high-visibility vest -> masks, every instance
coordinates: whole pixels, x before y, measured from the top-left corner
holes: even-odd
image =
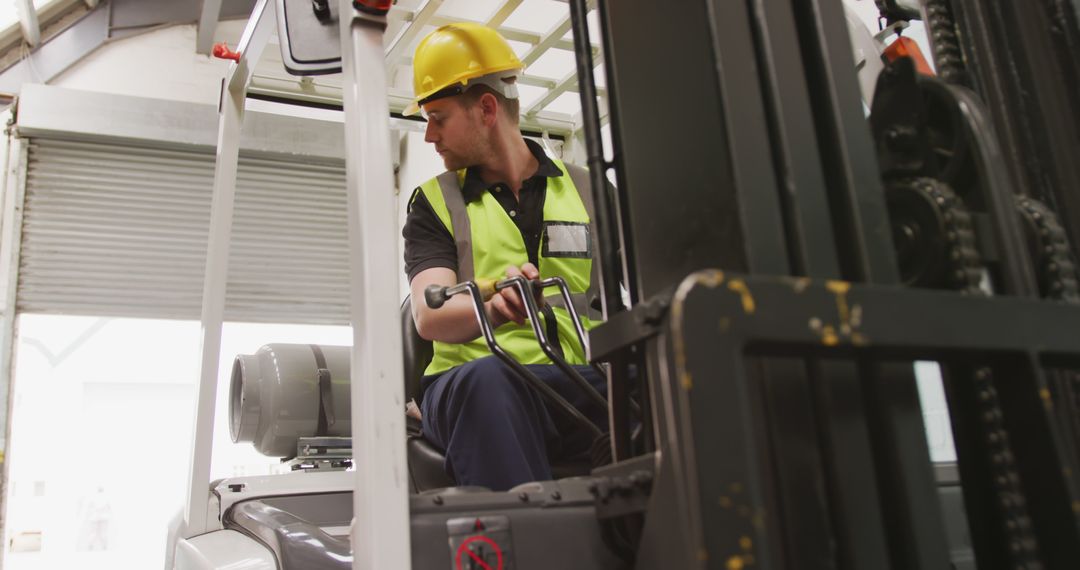
[[[461,191],[466,170],[446,172],[424,183],[419,188],[442,223],[454,237],[458,260],[457,277],[460,282],[479,278],[502,279],[508,266],[519,267],[530,260],[521,232],[502,206],[490,192],[483,192],[480,198],[466,204]],[[589,316],[597,265],[592,258],[596,252],[591,224],[593,211],[587,170],[552,159],[563,174],[559,177],[548,178],[543,210],[543,228],[538,255],[540,279],[561,276],[569,287],[583,327],[587,330],[595,323]],[[510,322],[495,329],[496,342],[522,364],[551,364],[550,359],[544,354],[530,325]],[[434,355],[424,374],[431,375],[492,354],[485,341],[481,337],[461,344],[434,342]],[[559,344],[566,360],[572,364],[586,364],[586,357],[556,287],[545,289],[545,296],[556,317]]]

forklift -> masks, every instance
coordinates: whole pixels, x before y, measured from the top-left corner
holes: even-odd
[[[187,509],[170,542],[169,568],[396,568],[767,569],[1079,568],[1080,554],[1080,294],[1075,256],[1080,238],[1080,112],[1073,103],[1080,84],[1080,6],[1073,0],[1039,0],[1022,6],[990,0],[877,0],[884,27],[921,19],[933,44],[922,66],[904,41],[884,54],[866,118],[840,0],[718,1],[568,0],[575,46],[596,238],[603,322],[579,338],[608,378],[608,451],[583,473],[499,492],[454,485],[421,468],[422,433],[408,433],[403,409],[424,348],[412,341],[395,285],[379,268],[396,266],[392,248],[364,247],[395,236],[382,44],[389,0],[259,0],[223,89],[214,208],[204,305],[203,376]],[[293,474],[208,482],[212,418],[238,135],[247,81],[276,19],[286,68],[299,74],[344,73],[354,345],[350,348],[272,345],[236,360],[230,409],[234,437],[293,456]],[[936,361],[942,372],[957,455],[955,464],[931,463],[913,362]],[[613,149],[605,158],[586,15],[592,4],[599,13]],[[268,386],[295,386],[308,411],[300,428],[265,412],[278,397]],[[491,288],[551,286],[518,279],[430,290],[425,301],[434,306],[455,293],[481,300]]]

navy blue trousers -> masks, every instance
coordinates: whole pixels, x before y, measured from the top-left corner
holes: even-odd
[[[574,423],[560,410],[549,410],[543,398],[496,357],[491,356],[464,364],[438,375],[427,376],[422,380],[423,394],[421,405],[423,434],[430,442],[444,450],[446,458],[445,469],[459,485],[479,485],[495,490],[505,490],[524,482],[548,480],[552,478],[550,460],[587,454],[592,443],[592,436]],[[588,400],[582,391],[554,365],[527,365],[528,369],[606,431],[607,410]],[[606,381],[589,366],[576,366],[580,373],[602,394],[606,394]]]

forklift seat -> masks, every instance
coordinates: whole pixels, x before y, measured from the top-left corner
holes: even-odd
[[[445,455],[437,448],[423,437],[420,421],[410,416],[407,420],[407,457],[410,482],[413,492],[420,492],[425,490],[455,486],[454,480],[444,470]],[[421,383],[426,368],[433,356],[433,343],[422,338],[416,328],[412,314],[410,297],[406,297],[401,309],[403,340],[403,358],[406,402],[411,399],[419,404]]]
[[[407,421],[407,455],[410,483],[413,492],[456,486],[455,480],[444,470],[445,456],[443,452],[423,437],[420,420],[408,416]],[[433,343],[422,338],[416,328],[412,314],[410,297],[406,297],[401,307],[405,392],[406,401],[414,398],[419,404],[421,383],[425,370],[433,356]],[[577,458],[552,461],[553,479],[587,475],[591,470],[591,464],[587,459]]]

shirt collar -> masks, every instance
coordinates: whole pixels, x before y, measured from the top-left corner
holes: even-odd
[[[559,177],[563,175],[562,171],[546,153],[539,144],[529,139],[525,139],[526,145],[538,162],[538,168],[530,180],[538,177],[547,178]],[[481,179],[478,168],[471,167],[467,169],[462,189],[463,196],[466,203],[479,199],[484,191],[496,185],[494,184],[487,184]]]

